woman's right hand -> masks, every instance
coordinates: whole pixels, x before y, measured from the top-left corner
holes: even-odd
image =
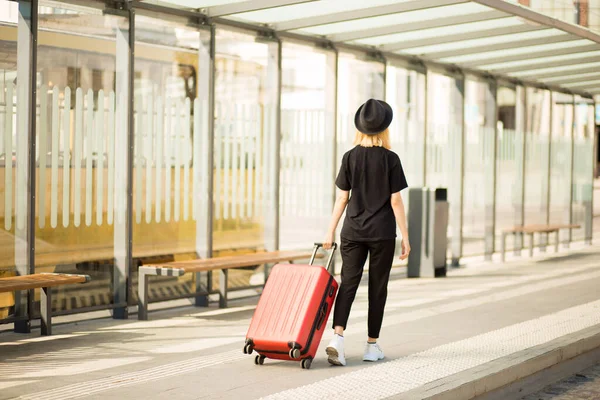
[[[411,249],[408,239],[404,238],[403,238],[401,243],[402,247],[402,253],[400,257],[401,260],[403,260],[407,259],[410,253]]]
[[[333,247],[334,237],[335,236],[333,232],[332,234],[331,232],[327,234],[323,242],[323,247],[324,249],[329,250]]]

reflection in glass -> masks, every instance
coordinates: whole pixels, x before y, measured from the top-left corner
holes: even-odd
[[[92,283],[86,286],[84,296],[78,286],[68,286],[55,290],[53,309],[62,311],[91,306],[105,306],[112,303],[112,289],[114,274],[115,245],[124,246],[117,238],[122,237],[124,222],[125,145],[127,130],[126,97],[126,76],[128,57],[127,19],[103,13],[99,10],[78,7],[76,12],[66,6],[58,9],[41,1],[39,9],[39,21],[37,69],[37,108],[38,160],[36,238],[36,272],[86,273],[92,277]]]
[[[525,224],[546,224],[548,215],[547,207],[548,203],[549,178],[548,174],[549,158],[550,116],[550,91],[534,88],[527,88],[526,105],[526,150],[525,199]]]
[[[569,224],[571,217],[570,200],[570,195],[572,164],[573,102],[573,96],[554,92],[552,100],[552,128],[550,162],[550,183],[549,224]],[[568,241],[569,237],[569,232],[563,229],[560,233],[562,241]]]
[[[461,204],[462,194],[462,170],[461,166],[463,150],[463,109],[464,81],[433,72],[428,72],[428,92],[427,97],[428,116],[426,156],[426,186],[433,188],[447,188],[450,207],[449,213],[450,217],[448,231],[451,243],[450,247],[455,261],[462,255],[462,209]]]
[[[335,140],[332,126],[335,116],[327,108],[327,92],[329,67],[334,59],[333,55],[309,47],[284,43],[282,65],[281,134],[280,169],[280,242],[282,248],[305,248],[322,237],[332,209],[333,189],[331,182],[334,155],[331,150]]]
[[[203,118],[206,107],[198,96],[200,31],[184,25],[137,14],[136,22],[134,142],[133,201],[133,254],[139,264],[164,260],[196,258],[196,223],[198,216],[200,181],[206,178],[207,173],[200,168],[205,154],[200,154],[203,141],[206,137]],[[180,277],[152,277],[150,300],[161,300],[193,294],[192,273]],[[138,293],[134,283],[134,296]]]
[[[400,156],[409,186],[421,186],[424,182],[424,172],[423,168],[425,127],[425,75],[416,71],[412,71],[399,67],[388,65],[386,75],[386,100],[392,108],[394,113],[394,118],[390,127],[390,138],[392,149]]]
[[[472,254],[483,254],[486,231],[486,213],[493,205],[493,186],[489,185],[494,180],[493,173],[494,147],[495,130],[494,101],[493,94],[487,83],[469,79],[465,83],[465,104],[464,161],[465,165],[464,180],[464,201],[463,236],[465,243],[464,253],[467,255]]]
[[[216,92],[214,155],[215,170],[214,185],[214,225],[213,230],[215,255],[238,250],[243,251],[257,251],[265,248],[265,216],[269,189],[272,185],[270,172],[274,156],[270,151],[274,138],[272,120],[275,110],[268,100],[267,70],[268,64],[269,45],[255,40],[253,36],[217,29]]]
[[[517,87],[499,86],[497,94],[498,118],[497,149],[496,220],[496,248],[500,250],[501,231],[523,224],[522,206],[523,202],[524,133],[522,115],[524,104],[524,87]],[[507,249],[512,249],[514,240],[506,240]]]
[[[358,107],[370,98],[383,99],[384,93],[384,78],[383,80],[385,66],[381,63],[362,61],[352,54],[344,53],[340,53],[339,57],[338,74],[338,152],[337,163],[338,167],[344,153],[351,148],[356,131],[354,124],[354,117]]]
[[[573,240],[580,240],[584,239],[587,241],[591,240],[592,226],[592,211],[593,177],[592,171],[594,156],[594,114],[593,105],[585,99],[580,98],[576,96],[575,107],[574,155],[573,174],[573,197],[572,210],[574,223],[581,225],[582,229],[573,230]]]

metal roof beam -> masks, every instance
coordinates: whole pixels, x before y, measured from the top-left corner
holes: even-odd
[[[474,32],[460,33],[452,35],[448,35],[443,37],[437,37],[392,43],[380,46],[380,50],[392,52],[412,48],[422,47],[432,45],[451,43],[481,38],[486,38],[518,33],[547,29],[550,28],[543,26],[524,25],[520,26],[512,26],[500,28],[496,28]]]
[[[327,36],[329,39],[336,42],[344,42],[367,38],[427,29],[444,27],[468,23],[485,21],[509,17],[506,13],[495,11],[487,11],[485,12],[468,14],[464,15],[459,15],[447,18],[436,19],[406,23],[398,25],[385,26],[376,28],[340,33]]]
[[[565,34],[563,35],[554,35],[546,37],[507,42],[488,45],[484,45],[473,47],[468,47],[460,49],[427,53],[423,54],[429,58],[440,59],[451,57],[483,53],[487,52],[541,45],[553,43],[557,43],[570,41],[579,40],[577,36],[569,34]]]
[[[536,12],[529,8],[511,2],[494,0],[471,0],[477,3],[511,14],[524,18],[530,21],[551,27],[553,27],[578,36],[584,39],[588,39],[598,43],[600,43],[600,35],[590,30],[579,25],[571,24],[555,18]]]
[[[592,56],[592,57],[569,59],[567,60],[555,61],[551,63],[545,62],[539,62],[527,65],[516,67],[493,69],[489,69],[493,73],[509,74],[521,72],[526,71],[534,71],[538,69],[543,69],[551,67],[558,67],[572,65],[584,64],[591,63],[600,62],[600,56]],[[537,80],[540,77],[535,76],[535,71],[531,73],[526,75],[534,75]]]
[[[553,78],[568,77],[576,75],[591,73],[599,72],[600,68],[597,66],[593,67],[584,67],[580,69],[571,70],[567,71],[547,72],[548,73],[538,74],[534,73],[529,75],[533,75],[536,80],[540,80]],[[559,84],[558,82],[555,84]]]
[[[474,68],[489,65],[500,64],[510,62],[532,60],[547,57],[558,56],[596,51],[600,51],[600,47],[596,44],[591,44],[591,45],[571,47],[567,48],[542,51],[538,52],[531,52],[524,54],[486,59],[470,62],[461,63],[459,64]]]
[[[577,89],[581,88],[581,90],[585,90],[586,85],[587,86],[595,86],[600,84],[600,80],[593,80],[591,79],[585,82],[569,84],[565,84],[562,82],[558,83],[562,86],[566,86],[565,87]]]
[[[558,84],[563,85],[573,84],[583,82],[588,82],[591,80],[595,80],[600,79],[600,70],[596,73],[592,73],[573,75],[567,75],[552,79],[551,79],[546,82],[550,83],[554,83]]]
[[[249,0],[240,2],[208,7],[204,13],[210,17],[219,17],[242,13],[286,6],[297,4],[312,2],[317,0]]]
[[[348,21],[385,15],[419,10],[437,7],[466,3],[471,0],[449,0],[445,1],[435,0],[414,0],[407,2],[375,7],[364,8],[355,10],[345,11],[312,17],[302,18],[281,22],[273,25],[274,29],[281,31],[285,31]]]

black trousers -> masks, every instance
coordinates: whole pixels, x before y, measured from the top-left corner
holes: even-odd
[[[368,336],[372,338],[379,338],[387,295],[387,287],[394,256],[396,240],[392,239],[378,242],[357,242],[342,238],[340,247],[342,260],[341,282],[336,301],[334,312],[333,326],[342,326],[345,330],[353,302],[363,273],[363,269],[368,255],[370,258],[368,292],[369,305],[368,312]]]

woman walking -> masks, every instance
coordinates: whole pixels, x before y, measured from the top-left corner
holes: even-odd
[[[369,255],[368,310],[368,338],[363,357],[363,361],[377,361],[384,358],[383,352],[377,343],[382,323],[387,294],[387,287],[395,250],[397,224],[402,236],[402,250],[401,259],[406,259],[410,251],[404,204],[400,192],[408,186],[399,157],[390,148],[388,128],[393,118],[392,108],[383,101],[371,99],[360,106],[355,115],[356,136],[353,149],[344,154],[336,183],[339,189],[324,247],[331,248],[339,221],[347,205],[346,216],[341,232],[341,254],[342,260],[341,283],[335,305],[333,322],[334,336],[326,349],[329,362],[334,365],[346,366],[343,337],[352,304],[363,273],[365,263]]]

